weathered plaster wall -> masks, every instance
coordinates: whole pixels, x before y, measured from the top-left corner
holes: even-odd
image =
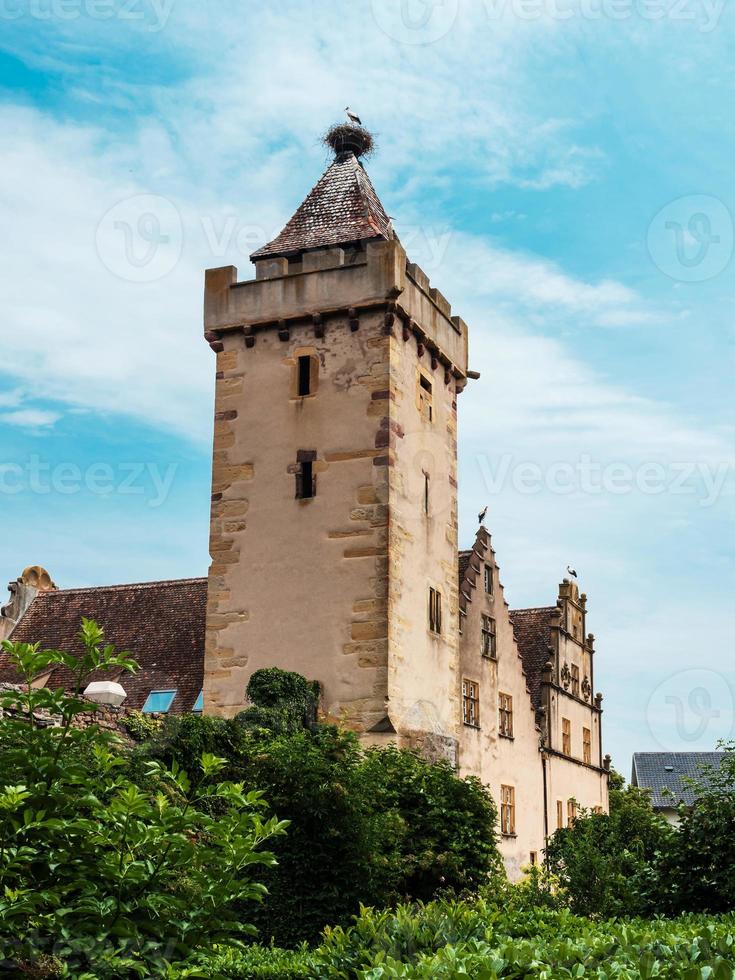
[[[514,881],[521,876],[521,868],[529,864],[532,850],[541,861],[544,842],[542,763],[539,744],[540,736],[510,618],[489,534],[481,529],[472,562],[478,571],[467,576],[476,583],[466,607],[460,644],[461,656],[460,687],[462,676],[480,682],[480,729],[462,725],[460,739],[460,765],[462,774],[474,774],[489,786],[500,815],[501,785],[513,786],[515,791],[515,836],[500,836],[499,847],[509,875]],[[484,613],[496,621],[497,661],[482,656],[481,637],[481,618]],[[513,738],[502,737],[499,732],[499,692],[511,695],[513,702]],[[491,596],[485,592],[484,564],[492,566],[493,590]]]

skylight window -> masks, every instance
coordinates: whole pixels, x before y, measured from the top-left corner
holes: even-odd
[[[202,713],[204,704],[203,697],[203,690],[201,690],[196,700],[192,709],[193,713]]]
[[[163,713],[168,712],[178,691],[172,690],[151,691],[148,696],[142,709],[143,713]]]

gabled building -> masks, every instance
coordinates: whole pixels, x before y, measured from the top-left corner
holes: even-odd
[[[586,633],[586,600],[573,581],[563,581],[555,606],[511,611],[506,603],[489,534],[481,525],[470,551],[458,551],[457,410],[467,381],[480,378],[468,368],[468,326],[404,250],[361,162],[371,138],[359,127],[341,126],[328,134],[334,160],[278,236],[252,255],[256,278],[241,280],[233,266],[206,271],[204,294],[204,336],[217,357],[209,573],[206,592],[200,579],[178,586],[189,598],[188,609],[149,660],[147,630],[156,593],[164,606],[177,583],[38,593],[22,615],[8,614],[16,637],[70,636],[54,624],[73,612],[93,616],[108,630],[109,640],[147,659],[143,681],[179,691],[175,673],[189,671],[185,697],[172,699],[170,710],[188,710],[201,676],[204,712],[232,717],[245,707],[247,681],[255,669],[275,665],[320,681],[323,715],[351,727],[368,744],[396,743],[449,759],[461,772],[474,774],[490,785],[499,808],[502,849],[511,874],[540,857],[547,835],[574,818],[577,806],[606,809],[608,768],[601,747],[601,697],[593,694],[593,638]],[[129,696],[136,707],[146,705],[140,686]]]
[[[693,783],[708,785],[710,772],[717,772],[726,753],[722,751],[706,752],[650,752],[634,753],[632,761],[631,785],[650,791],[653,810],[660,813],[674,826],[679,824],[679,808],[682,804],[688,807],[695,803],[697,794]]]

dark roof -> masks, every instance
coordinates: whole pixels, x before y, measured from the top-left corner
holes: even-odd
[[[551,615],[557,607],[545,607],[513,610],[509,612],[528,685],[534,707],[538,709],[541,703],[541,683],[544,667],[550,658],[549,647],[551,640]]]
[[[140,665],[139,671],[118,678],[128,694],[124,707],[141,709],[151,690],[178,690],[170,710],[174,712],[191,711],[202,687],[203,681],[207,578],[196,578],[125,585],[48,591],[38,594],[10,636],[13,641],[40,642],[42,647],[75,652],[81,649],[78,637],[82,617],[94,619],[105,632],[105,639],[121,651],[131,652]],[[69,671],[57,666],[46,684],[52,687],[67,687],[70,682]],[[5,655],[0,654],[0,682],[17,680]],[[116,673],[95,679],[118,679]]]
[[[652,791],[651,801],[654,808],[674,808],[682,802],[688,805],[695,803],[696,795],[692,788],[682,782],[683,777],[694,778],[706,784],[707,780],[702,778],[702,766],[708,766],[718,770],[726,752],[646,752],[633,754],[631,784]]]
[[[474,550],[467,550],[465,551],[459,551],[458,556],[458,577],[459,585],[461,586],[464,580],[467,569],[469,565]]]
[[[252,260],[268,257],[295,255],[305,250],[322,247],[344,245],[374,238],[390,239],[394,237],[390,221],[362,165],[353,153],[345,152],[338,155],[276,238],[252,254]]]

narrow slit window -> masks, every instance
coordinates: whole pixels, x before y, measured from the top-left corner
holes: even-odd
[[[431,587],[429,589],[429,627],[431,631],[437,634],[441,634],[442,630],[442,601],[441,592]]]
[[[428,473],[424,473],[424,498],[423,502],[425,515],[429,516],[430,504],[430,478]]]
[[[312,359],[310,355],[305,355],[298,358],[298,395],[301,397],[311,394],[311,383]]]
[[[557,828],[560,829],[564,827],[563,801],[557,799]]]
[[[433,421],[433,388],[431,380],[421,372],[419,378],[418,398],[421,416],[427,421]]]
[[[314,472],[314,463],[317,457],[317,450],[299,450],[297,453],[296,466],[290,469],[295,473],[296,491],[295,495],[296,499],[309,499],[316,496],[316,476]]]
[[[484,569],[484,582],[486,594],[491,595],[493,594],[493,572],[492,565],[488,564],[485,564]]]

